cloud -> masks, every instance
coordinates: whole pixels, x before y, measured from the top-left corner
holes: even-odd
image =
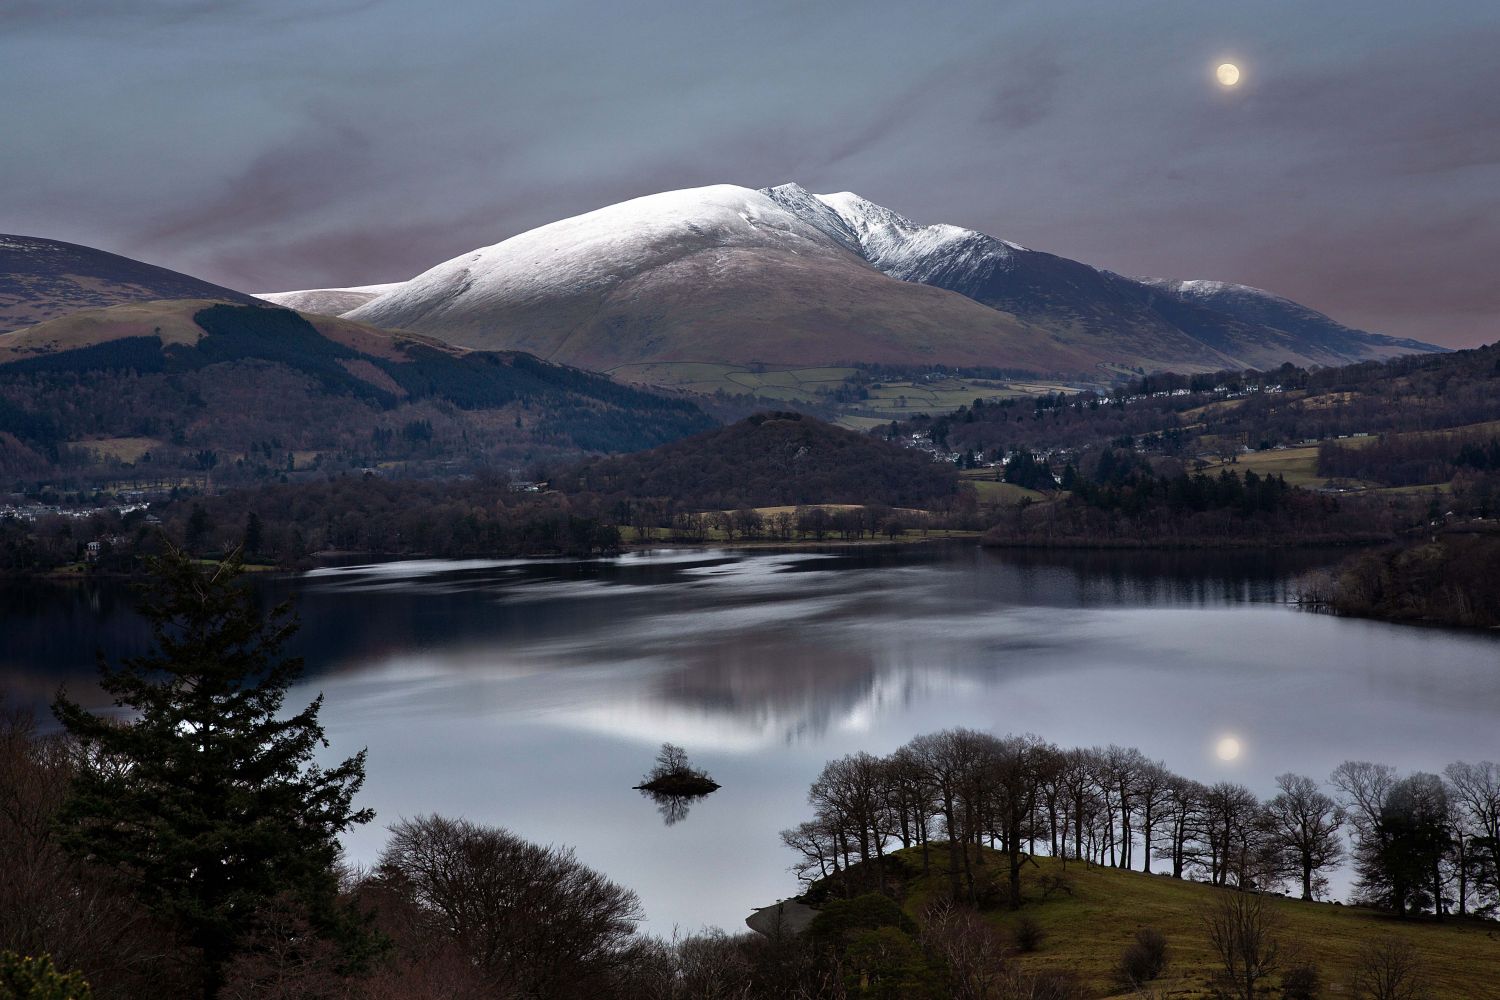
[[[66,0],[9,0],[4,11],[6,30],[40,32],[56,30],[102,34],[130,28],[157,29],[201,24],[219,28],[231,22],[251,23],[274,27],[310,19],[349,16],[374,7],[383,0],[307,0],[278,7],[274,0]]]
[[[980,117],[982,123],[1010,130],[1023,129],[1041,122],[1053,112],[1064,73],[1056,52],[1050,46],[1036,48],[1012,57],[1003,65],[1003,80],[994,88]]]

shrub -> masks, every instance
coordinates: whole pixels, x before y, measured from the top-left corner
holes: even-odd
[[[1016,948],[1023,953],[1029,953],[1037,950],[1046,935],[1044,931],[1034,918],[1027,916],[1021,916],[1017,922],[1013,932]]]
[[[1082,1000],[1088,995],[1076,974],[1066,970],[1045,969],[1030,973],[1013,970],[1001,983],[999,996],[1005,1000]]]
[[[1359,952],[1351,985],[1351,993],[1360,1000],[1427,1000],[1430,994],[1425,966],[1416,948],[1405,939],[1388,936],[1366,942]]]
[[[809,934],[813,939],[823,941],[840,940],[859,931],[893,927],[906,934],[914,934],[918,927],[896,902],[877,892],[872,892],[846,900],[834,900],[827,903],[809,925]]]
[[[1302,961],[1291,966],[1284,975],[1282,984],[1284,1000],[1316,1000],[1321,994],[1323,984],[1317,965],[1310,961]]]
[[[1137,931],[1133,942],[1122,951],[1118,970],[1120,979],[1128,985],[1135,985],[1156,979],[1162,972],[1167,962],[1168,950],[1165,936],[1158,930],[1151,928],[1142,928]]]
[[[56,969],[50,956],[24,957],[12,952],[0,952],[0,1000],[91,1000],[92,992],[80,973],[63,974]]]

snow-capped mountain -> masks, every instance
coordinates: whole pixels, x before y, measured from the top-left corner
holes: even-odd
[[[922,225],[849,192],[817,196],[792,183],[764,190],[769,197],[838,238],[856,241],[860,255],[890,277],[949,289],[1050,330],[1063,331],[1105,353],[1132,348],[1143,357],[1176,356],[1178,363],[1230,367],[1270,367],[1284,362],[1330,364],[1437,349],[1431,345],[1352,330],[1318,312],[1266,291],[1222,282],[1138,280],[953,225]],[[830,212],[837,217],[837,230],[826,221]]]
[[[1220,283],[1138,280],[957,226],[920,224],[850,192],[817,195],[794,183],[759,190],[723,185],[654,194],[560,221],[462,255],[397,285],[266,295],[271,301],[324,311],[355,301],[347,316],[364,322],[426,333],[470,346],[520,349],[595,369],[649,362],[708,362],[945,364],[1080,373],[1105,365],[1181,370],[1339,363],[1437,348],[1348,328],[1313,310],[1260,290]]]
[[[1143,279],[1136,283],[1153,292],[1153,308],[1190,334],[1209,342],[1215,335],[1216,327],[1203,321],[1203,315],[1231,317],[1259,332],[1267,339],[1262,348],[1274,355],[1279,351],[1294,349],[1320,364],[1335,365],[1358,359],[1389,357],[1405,354],[1431,352],[1441,348],[1412,339],[1396,338],[1349,328],[1322,313],[1271,292],[1245,285],[1209,280],[1166,281]]]
[[[1012,366],[1045,371],[1077,371],[1091,366],[1093,357],[1029,325],[947,290],[891,279],[864,259],[857,236],[840,232],[838,216],[815,211],[807,219],[755,189],[720,185],[647,196],[551,224],[447,261],[344,315],[376,325],[424,332],[470,346],[523,349],[557,360],[602,369],[640,362],[750,362],[818,364],[848,361]]]
[[[348,312],[397,287],[401,282],[341,288],[324,288],[285,292],[269,292],[255,293],[256,298],[296,311],[335,316]]]

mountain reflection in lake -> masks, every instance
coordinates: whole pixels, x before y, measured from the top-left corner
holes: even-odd
[[[269,602],[296,593],[304,624],[295,649],[309,661],[303,699],[322,689],[332,756],[369,746],[369,779],[360,801],[378,810],[377,822],[347,838],[352,860],[370,862],[395,819],[433,811],[505,826],[533,840],[576,845],[580,858],[640,892],[654,931],[714,924],[735,930],[751,908],[796,892],[777,833],[806,817],[806,788],[828,758],[860,750],[885,754],[918,733],[961,724],[1002,733],[1032,731],[1062,745],[1131,744],[1192,778],[1241,781],[1264,796],[1284,770],[1324,777],[1343,759],[1372,759],[1424,770],[1500,755],[1500,642],[1497,637],[1332,618],[1284,607],[1294,575],[1340,554],[1000,554],[955,545],[829,553],[661,551],[608,560],[388,564],[323,571],[294,580],[257,581]],[[148,638],[122,587],[55,587],[30,583],[0,588],[7,640],[0,650],[0,683],[13,699],[43,706],[63,680],[79,695],[89,691],[96,647],[113,657],[140,652]],[[662,741],[680,744],[725,786],[670,826],[630,787]],[[1212,748],[1227,733],[1244,746],[1236,762],[1219,761]]]

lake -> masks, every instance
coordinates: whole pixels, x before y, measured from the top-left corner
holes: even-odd
[[[1061,745],[1130,744],[1199,781],[1237,780],[1267,795],[1288,769],[1323,779],[1344,759],[1372,759],[1423,771],[1500,754],[1500,640],[1498,636],[1334,618],[1288,606],[1297,574],[1339,558],[1339,553],[1055,554],[989,551],[958,543],[904,548],[800,551],[659,550],[605,560],[414,562],[340,568],[256,582],[268,600],[294,595],[305,625],[296,645],[309,670],[293,700],[323,691],[332,758],[369,747],[368,782],[358,803],[376,808],[378,819],[346,840],[353,861],[373,861],[390,821],[433,811],[506,827],[536,841],[573,845],[582,860],[639,892],[653,932],[717,925],[736,931],[752,908],[798,892],[777,832],[807,818],[806,787],[828,759],[858,750],[887,753],[916,734],[951,726],[1038,734]],[[59,585],[30,582],[0,585],[0,686],[12,701],[44,706],[60,682],[86,701],[99,701],[90,677],[96,648],[113,658],[143,650],[148,637],[123,584]],[[724,786],[671,826],[633,789],[664,739],[680,744]],[[1212,747],[1229,734],[1245,748],[1238,761],[1220,762]]]

